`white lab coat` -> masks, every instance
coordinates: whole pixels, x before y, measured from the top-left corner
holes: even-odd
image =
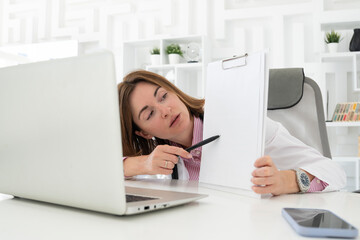
[[[332,160],[325,157],[314,148],[310,147],[291,135],[282,125],[281,123],[274,121],[269,118],[266,118],[266,123],[265,146],[264,154],[270,156],[279,170],[287,170],[296,168],[300,168],[308,172],[319,179],[329,184],[323,191],[331,191],[338,190],[346,186],[346,175],[342,167]],[[178,167],[179,179],[187,180],[189,179],[189,175],[185,167],[182,159],[180,157]],[[202,161],[206,161],[203,158]]]

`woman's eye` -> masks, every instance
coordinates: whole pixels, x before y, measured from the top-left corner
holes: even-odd
[[[150,119],[153,114],[153,111],[151,111],[147,119],[148,121]]]
[[[162,102],[165,98],[166,100],[167,94],[168,93],[166,93],[162,96],[161,100]]]

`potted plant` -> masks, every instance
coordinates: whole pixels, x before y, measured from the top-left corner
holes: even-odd
[[[160,65],[160,49],[158,47],[154,47],[150,52],[151,56],[151,64],[154,65]]]
[[[328,47],[328,49],[330,53],[334,53],[337,52],[339,42],[343,39],[339,39],[341,38],[341,35],[333,30],[331,32],[327,32],[326,34],[325,41]]]
[[[169,63],[172,64],[176,64],[180,62],[180,57],[183,57],[183,52],[180,47],[179,44],[171,44],[166,47],[166,52],[169,56]]]

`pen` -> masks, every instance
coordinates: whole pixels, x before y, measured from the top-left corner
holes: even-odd
[[[186,149],[184,149],[188,152],[190,152],[192,150],[202,146],[215,140],[221,136],[219,135],[215,135],[215,136],[208,138],[190,147]],[[178,174],[177,165],[175,165],[173,169],[172,178],[173,179],[178,179]]]
[[[185,150],[189,152],[192,151],[192,150],[202,146],[215,140],[221,136],[219,135],[215,135],[215,136],[208,138],[190,147],[186,149]]]

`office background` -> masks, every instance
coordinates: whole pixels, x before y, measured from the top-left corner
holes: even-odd
[[[179,41],[185,48],[187,43],[194,41],[200,44],[201,64],[195,65],[186,65],[183,59],[183,65],[169,67],[159,66],[157,70],[181,85],[182,79],[195,79],[181,86],[189,89],[197,88],[193,95],[202,96],[205,78],[205,67],[207,62],[264,49],[269,49],[269,68],[296,67],[303,67],[306,75],[314,79],[319,85],[322,91],[327,119],[331,119],[336,103],[359,101],[360,75],[360,52],[349,52],[349,43],[352,37],[354,28],[360,28],[360,1],[356,0],[181,0],[129,0],[115,1],[87,0],[0,0],[0,67],[94,52],[100,49],[109,49],[115,54],[118,80],[127,72],[133,68],[146,68],[150,63],[149,51],[153,46]],[[348,188],[353,189],[360,176],[355,176],[359,161],[358,152],[359,121],[350,123],[327,123],[331,150],[335,161],[339,161],[346,169],[348,176]],[[340,33],[342,37],[337,53],[329,53],[324,40],[325,33],[333,29]],[[165,54],[162,65],[168,65]]]

